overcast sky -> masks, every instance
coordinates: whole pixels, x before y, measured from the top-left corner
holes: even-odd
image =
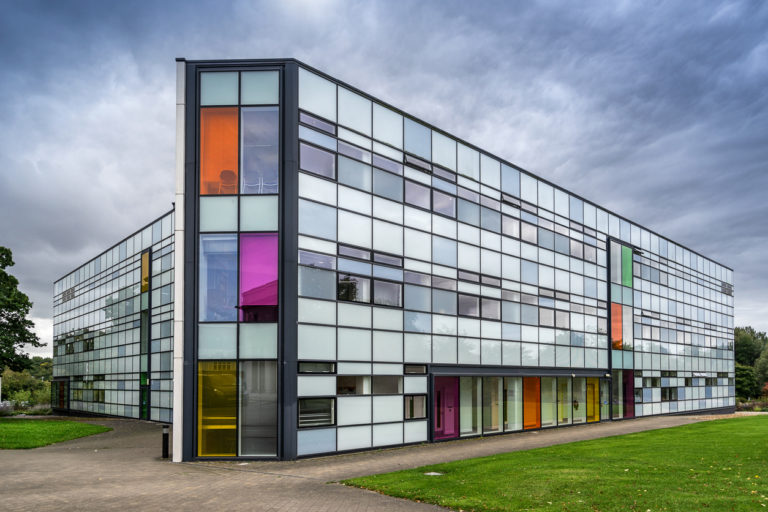
[[[53,281],[171,208],[174,190],[175,58],[206,59],[295,57],[709,257],[735,270],[736,323],[768,331],[768,2],[544,1],[540,2],[352,1],[284,0],[272,2],[38,2],[4,1],[0,32],[0,245],[12,248],[16,265],[10,269],[34,303],[32,315],[46,348],[34,354],[51,355]]]

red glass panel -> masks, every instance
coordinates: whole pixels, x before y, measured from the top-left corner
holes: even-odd
[[[611,305],[611,330],[612,348],[616,350],[621,350],[623,345],[622,342],[622,305],[613,303]]]

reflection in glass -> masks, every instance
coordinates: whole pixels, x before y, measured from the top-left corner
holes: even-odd
[[[236,422],[237,411],[236,378],[236,361],[200,361],[198,367],[198,456],[235,456],[237,451]]]
[[[425,209],[430,209],[430,190],[429,188],[410,181],[405,181],[405,202]]]
[[[460,433],[462,436],[480,434],[480,421],[482,397],[481,392],[481,377],[460,377]]]
[[[504,411],[504,431],[510,431],[521,430],[523,427],[523,401],[522,378],[518,377],[504,377],[504,400],[505,404]]]
[[[402,286],[403,285],[393,282],[374,280],[374,293],[373,302],[376,304],[397,307],[402,307],[402,292],[401,294]]]
[[[199,295],[200,321],[236,321],[237,315],[237,235],[200,235]]]
[[[226,107],[224,108],[200,108],[200,194],[237,194],[238,168],[238,107]]]
[[[503,412],[503,398],[504,394],[503,387],[503,381],[501,377],[484,377],[483,382],[483,433],[493,433],[502,431]]]
[[[248,107],[241,109],[242,124],[241,129],[241,153],[242,157],[241,166],[241,194],[274,194],[278,192],[278,173],[279,111],[278,107]]]
[[[433,191],[433,211],[453,218],[456,216],[456,198],[452,196],[436,191]]]
[[[335,179],[335,158],[333,154],[319,149],[309,145],[301,143],[300,146],[300,167],[301,169],[315,174],[333,179]]]
[[[558,380],[558,425],[566,425],[572,423],[572,397],[571,378],[567,377],[560,377]]]
[[[239,417],[240,455],[265,456],[275,456],[277,451],[277,361],[243,361],[239,363],[240,387],[240,413]]]
[[[352,275],[340,273],[338,277],[338,288],[337,292],[338,300],[362,302],[370,302],[370,279]]]
[[[587,404],[586,381],[585,377],[573,378],[573,397],[572,401],[573,409],[573,423],[576,424],[584,423],[586,420]]]
[[[241,321],[251,322],[256,321],[275,321],[276,307],[278,303],[278,235],[274,233],[242,234],[240,242],[240,291]]]

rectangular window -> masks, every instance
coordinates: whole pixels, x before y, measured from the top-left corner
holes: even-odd
[[[422,374],[422,375],[427,373],[426,365],[404,365],[404,373],[407,374]]]
[[[386,281],[374,280],[373,295],[373,300],[374,304],[397,307],[402,307],[402,285],[398,283]]]
[[[278,194],[279,182],[279,107],[249,107],[241,109],[241,194]]]
[[[504,418],[503,415],[503,399],[504,395],[503,382],[503,378],[499,377],[484,377],[483,382],[483,433],[494,433],[502,431]]]
[[[337,387],[336,392],[337,395],[366,395],[371,393],[371,376],[355,376],[341,375],[336,378]]]
[[[501,316],[501,302],[498,300],[487,298],[482,298],[481,302],[482,312],[482,317],[486,319],[496,320],[500,320]]]
[[[458,297],[458,314],[463,316],[467,316],[480,317],[480,302],[478,297],[459,294]]]
[[[426,418],[426,395],[406,395],[404,398],[405,407],[404,408],[404,417],[406,420],[413,419],[422,419]]]
[[[401,202],[403,201],[403,179],[388,172],[377,169],[374,169],[373,174],[373,193],[385,197],[394,201]]]
[[[586,378],[573,378],[573,423],[576,424],[584,423],[586,421],[587,403],[586,382]]]
[[[541,427],[540,385],[540,379],[537,377],[525,377],[523,381],[524,407],[524,414],[523,418],[524,424],[524,429],[533,429]]]
[[[626,287],[633,287],[632,266],[632,249],[623,245],[621,249],[622,273],[622,285]]]
[[[572,423],[572,382],[570,377],[558,377],[558,425],[567,425]]]
[[[237,414],[237,378],[235,361],[200,361],[198,367],[198,456],[235,456],[237,452],[236,420]]]
[[[352,275],[339,273],[338,278],[338,283],[337,294],[338,300],[369,303],[371,298],[370,279]]]
[[[329,362],[298,362],[298,373],[309,374],[331,374],[335,373],[336,369],[335,363]]]
[[[240,320],[246,322],[276,322],[278,298],[278,236],[275,232],[261,234],[242,234],[240,241]]]
[[[237,268],[238,256],[236,235],[200,235],[199,294],[200,321],[237,321]]]
[[[437,191],[433,191],[433,211],[452,218],[456,218],[456,197],[451,196]]]
[[[523,429],[523,403],[522,378],[518,377],[504,377],[504,400],[505,404],[504,411],[504,431],[514,431]]]
[[[541,377],[541,408],[542,406],[541,423],[541,427],[552,427],[557,425],[558,411],[557,404],[557,379],[549,377]]]
[[[414,182],[405,180],[405,202],[428,210],[430,209],[430,190],[427,186],[420,185]]]
[[[479,434],[481,423],[482,386],[480,377],[460,377],[459,382],[460,394],[459,398],[460,408],[460,434],[463,436]]]
[[[302,143],[300,145],[300,168],[311,173],[333,179],[336,177],[336,160],[333,154]]]
[[[200,194],[238,194],[238,107],[227,107],[225,108],[200,108]]]
[[[298,400],[298,427],[301,428],[327,426],[333,426],[335,423],[335,399],[331,398],[306,398]]]
[[[622,350],[622,333],[623,329],[622,314],[622,305],[614,303],[611,303],[611,334],[612,348],[615,350]]]
[[[402,394],[403,380],[401,376],[376,375],[371,378],[372,384],[372,391],[374,395],[389,394]]]
[[[239,455],[260,456],[277,456],[277,361],[241,361],[239,365],[240,381],[240,412],[239,419],[240,451]]]
[[[596,422],[600,421],[600,399],[599,378],[587,378],[587,400],[586,402],[587,422]]]

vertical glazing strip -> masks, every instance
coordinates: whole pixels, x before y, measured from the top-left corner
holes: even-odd
[[[631,288],[633,285],[633,279],[632,274],[633,270],[632,259],[632,249],[623,245],[621,249],[622,277],[622,285]]]

